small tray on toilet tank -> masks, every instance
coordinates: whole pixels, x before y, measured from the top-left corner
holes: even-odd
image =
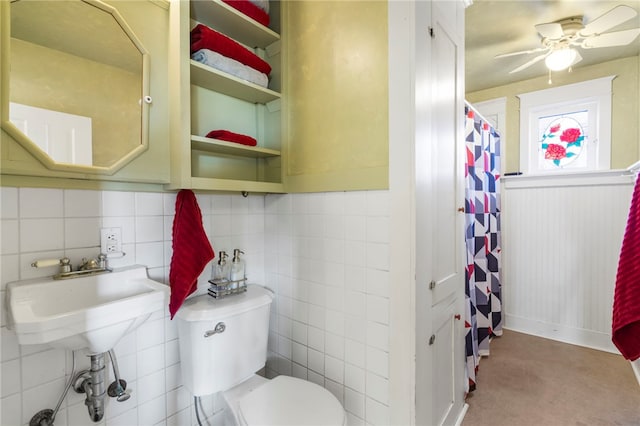
[[[235,294],[239,294],[247,291],[247,278],[233,281],[226,280],[222,281],[214,280],[207,281],[211,284],[208,290],[208,294],[214,298],[219,299],[231,295]]]

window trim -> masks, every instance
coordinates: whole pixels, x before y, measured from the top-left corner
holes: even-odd
[[[534,175],[549,175],[610,169],[611,153],[611,119],[612,97],[612,82],[616,75],[581,82],[517,95],[520,101],[520,171],[525,174]],[[595,162],[588,167],[551,170],[538,169],[538,117],[564,110],[570,112],[577,108],[590,110],[590,115],[597,117],[596,123],[590,123],[589,136],[591,143],[595,143],[595,148],[590,148],[589,155],[595,155]]]

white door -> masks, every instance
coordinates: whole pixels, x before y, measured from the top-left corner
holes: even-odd
[[[464,174],[461,154],[464,149],[464,132],[463,128],[464,110],[463,102],[459,101],[460,86],[459,69],[462,65],[458,60],[460,53],[459,38],[448,26],[442,15],[450,10],[458,2],[434,2],[432,18],[432,61],[434,82],[433,91],[433,108],[432,145],[433,155],[431,163],[433,182],[434,239],[433,252],[434,262],[431,284],[433,292],[433,305],[442,301],[455,292],[463,291],[464,265],[464,211],[460,211],[464,206]],[[446,3],[446,10],[440,10],[441,3]]]
[[[464,405],[464,367],[465,363],[463,315],[464,289],[464,126],[464,8],[461,1],[433,1],[431,5],[431,25],[428,32],[431,82],[430,95],[430,124],[429,140],[416,148],[417,164],[417,205],[416,292],[416,345],[416,425],[449,425],[455,423]],[[422,267],[422,261],[431,267]]]
[[[15,103],[10,103],[10,121],[52,158],[55,162],[82,165],[92,165],[92,127],[91,118]]]
[[[434,307],[432,312],[433,322],[433,332],[430,342],[433,352],[431,369],[433,374],[432,390],[433,394],[433,410],[430,424],[437,425],[447,425],[454,424],[460,412],[463,397],[460,393],[460,384],[463,379],[459,368],[464,357],[459,343],[460,331],[460,321],[456,319],[459,314],[458,298],[453,296]]]

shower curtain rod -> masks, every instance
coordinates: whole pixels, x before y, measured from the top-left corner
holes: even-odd
[[[636,162],[628,167],[627,166],[626,173],[629,174],[633,174],[637,175],[640,171],[640,161],[638,161]]]
[[[475,114],[485,122],[489,124],[493,129],[496,132],[500,135],[500,131],[493,126],[489,120],[485,117],[470,103],[466,100],[465,101],[465,105],[471,109],[474,113]]]

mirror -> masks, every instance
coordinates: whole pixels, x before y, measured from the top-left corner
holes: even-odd
[[[151,99],[148,95],[148,54],[115,7],[97,0],[15,0],[10,3],[10,35],[3,31],[2,81],[2,128],[49,169],[112,174],[148,148],[147,133],[148,110]],[[3,24],[7,23],[7,18],[3,16]]]

